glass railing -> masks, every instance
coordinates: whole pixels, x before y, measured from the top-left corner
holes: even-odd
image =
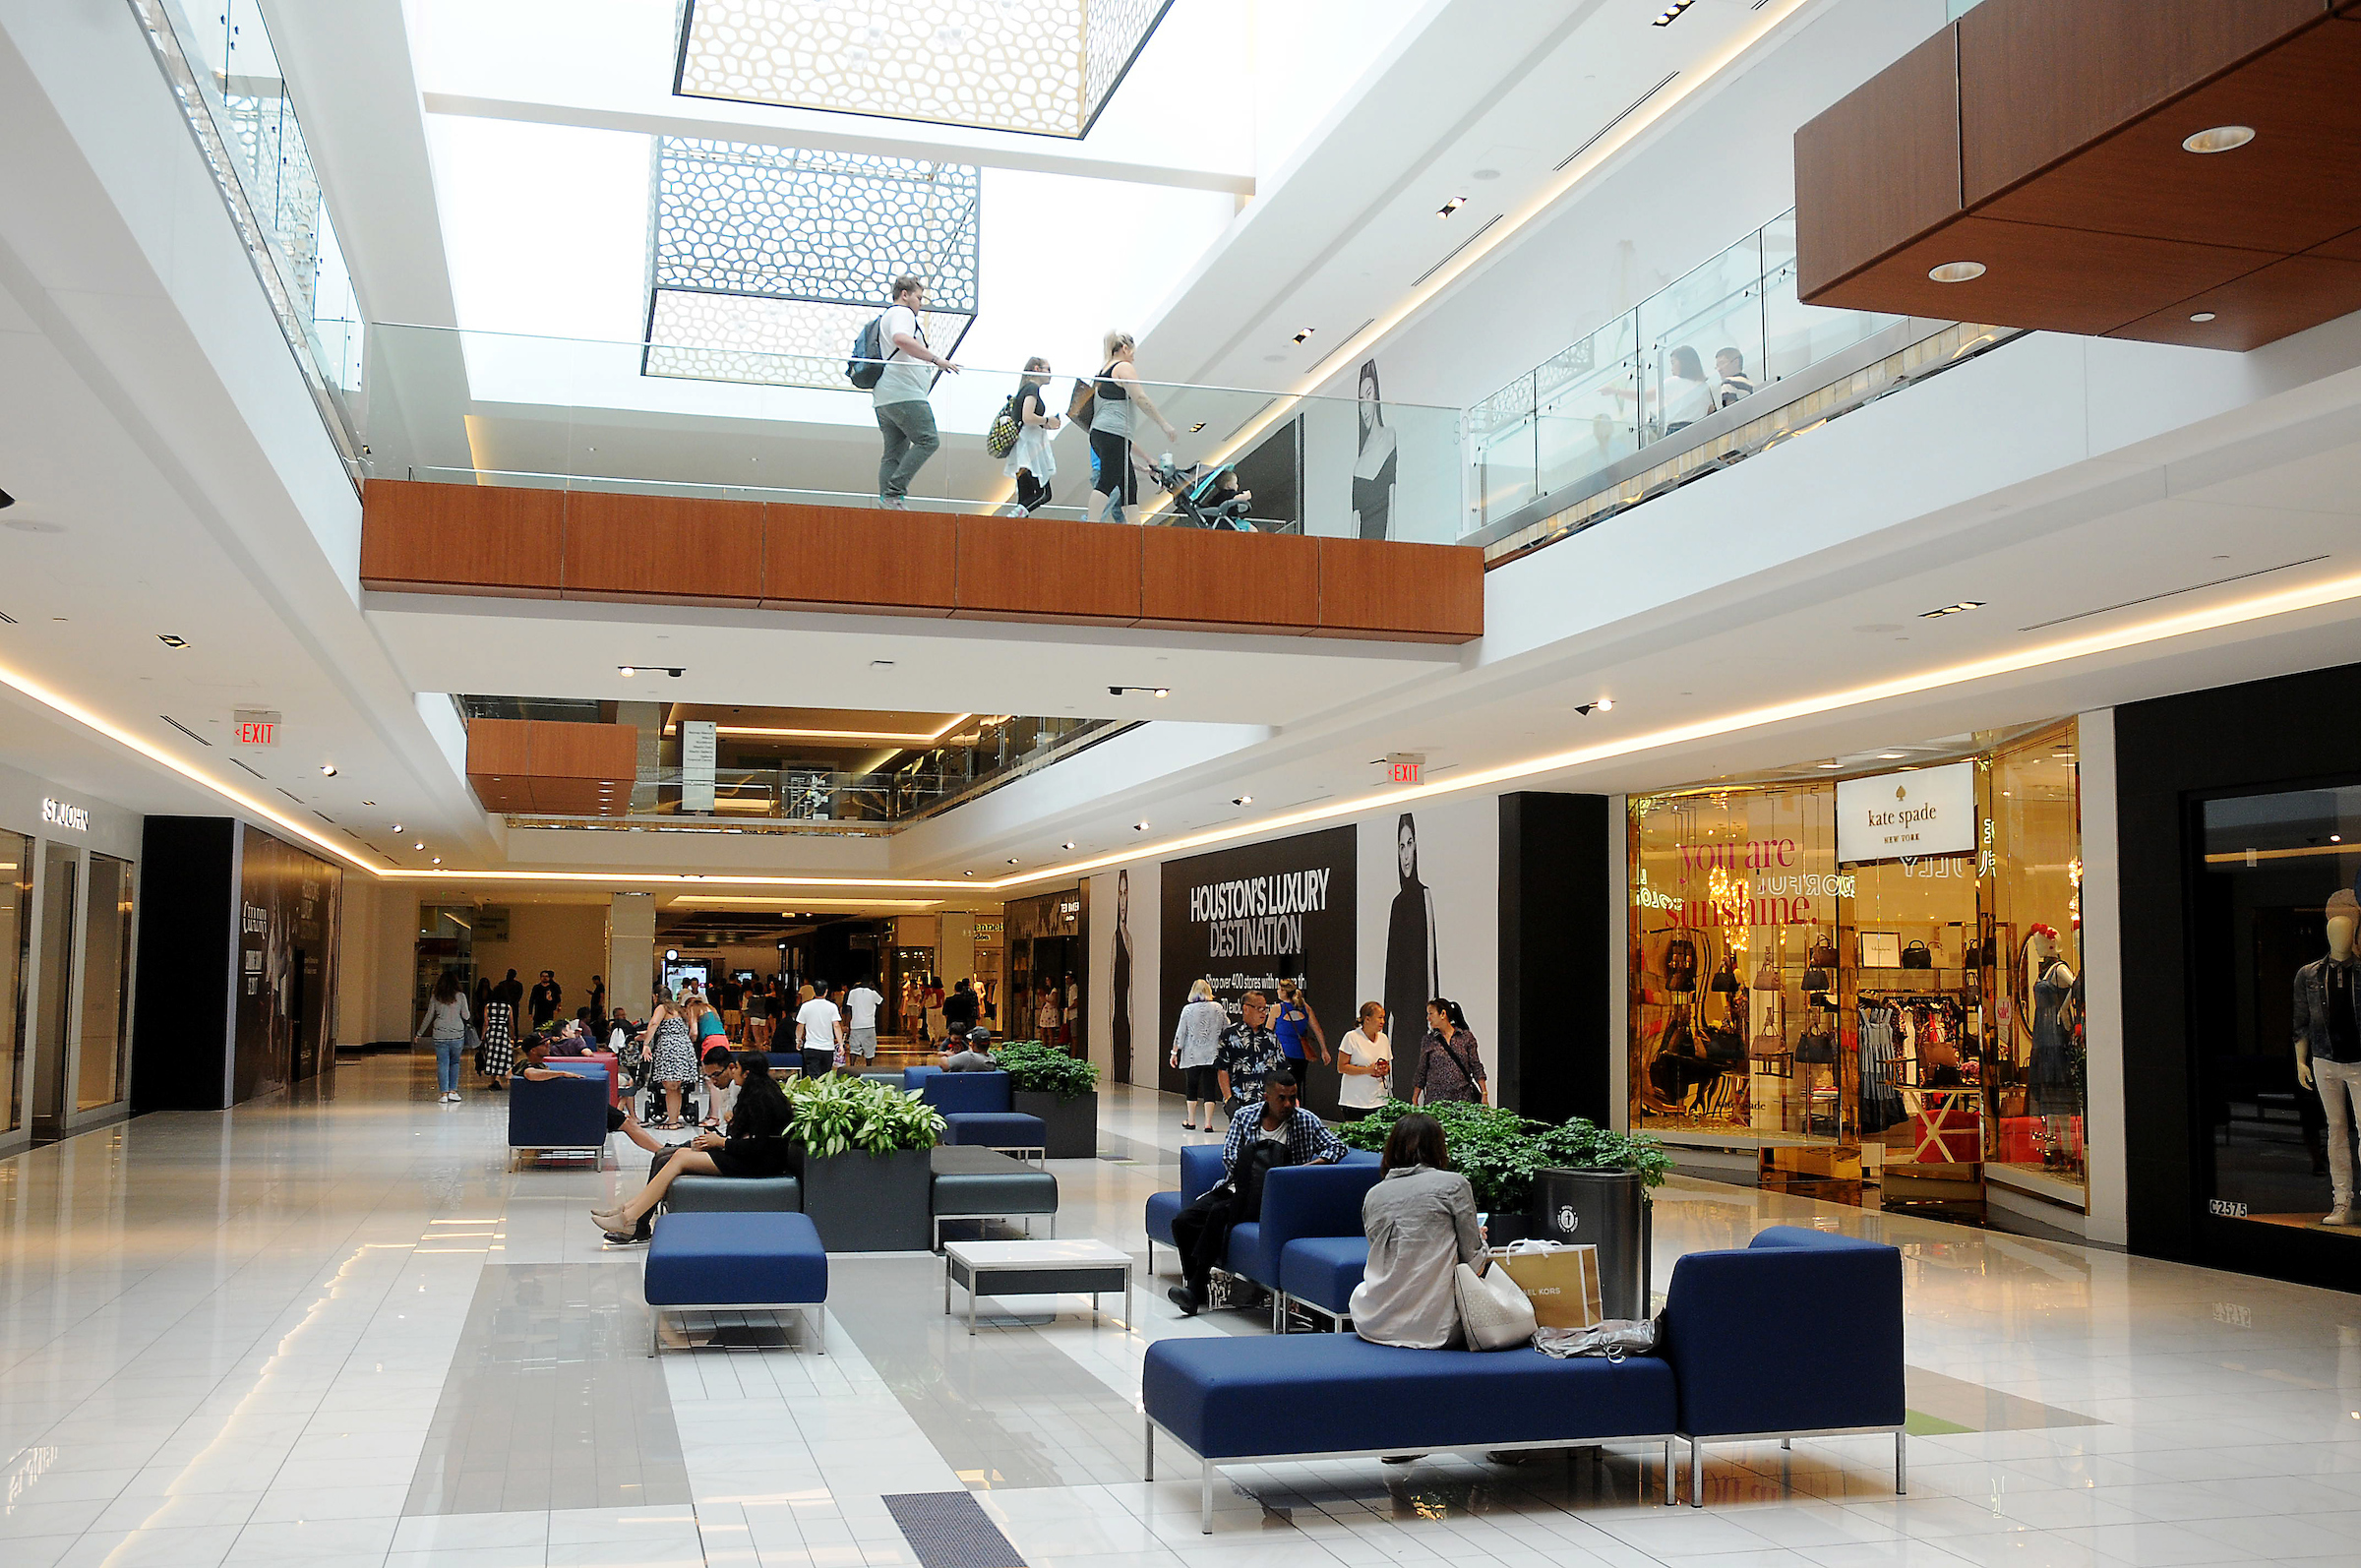
[[[373,324],[363,331],[361,387],[347,398],[366,446],[365,472],[373,477],[601,490],[878,507],[882,437],[870,394],[849,386],[845,360],[553,337]],[[1143,375],[1131,414],[1131,500],[1122,521],[1454,543],[1462,507],[1461,413],[1456,409],[1158,382]],[[936,381],[930,399],[941,446],[909,482],[911,509],[975,513],[1020,511],[1010,459],[991,454],[986,437],[1027,373],[970,366]],[[1047,435],[1050,498],[1034,515],[1108,520],[1117,481],[1096,475],[1090,432],[1069,415],[1076,381],[1071,365],[1044,378],[1043,402],[1062,427]]]
[[[1794,222],[1791,210],[1479,403],[1468,414],[1470,488],[1466,533],[1499,523],[1561,492],[1576,492],[1639,453],[1883,331],[1904,318],[1803,305],[1796,296]]]
[[[974,745],[938,748],[914,754],[894,768],[869,772],[838,771],[824,766],[728,767],[686,773],[678,766],[642,767],[633,781],[628,812],[598,820],[599,826],[661,825],[726,829],[732,825],[847,824],[856,830],[890,831],[962,803],[1129,727],[1131,721],[1020,716],[989,720],[978,730]],[[591,825],[592,819],[575,814],[510,811],[512,818]]]
[[[358,463],[360,444],[340,399],[361,382],[360,311],[302,127],[257,0],[129,0],[220,191],[314,396],[349,463]]]

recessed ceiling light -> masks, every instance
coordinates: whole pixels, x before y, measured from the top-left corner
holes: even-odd
[[[442,864],[442,859],[438,857],[432,859],[431,864],[438,866]]]
[[[333,763],[323,763],[320,770],[324,776],[333,777],[337,776],[339,770]]]
[[[1448,218],[1465,206],[1468,200],[1465,196],[1455,196],[1444,203],[1438,211],[1438,216],[1442,218]]]
[[[1935,619],[1970,611],[1983,607],[1984,601],[1959,601],[1952,604],[1920,613],[1921,619]]]
[[[1969,259],[1942,264],[1930,270],[1927,275],[1931,280],[1941,283],[1958,283],[1972,280],[1986,274],[1986,265]]]
[[[636,673],[636,667],[628,666],[619,666],[619,674],[624,678],[633,678]]]
[[[1075,841],[1065,841],[1061,846],[1062,849],[1068,851],[1074,850],[1077,846]]]
[[[2217,319],[2216,313],[2210,311],[2203,311],[2192,314],[2188,319],[2193,323],[2209,323]]]
[[[1694,4],[1696,0],[1674,0],[1669,6],[1653,21],[1651,25],[1660,28],[1668,26]]]
[[[1249,794],[1243,794],[1233,798],[1233,805],[1241,807],[1251,804],[1253,797]]]
[[[403,824],[391,824],[391,831],[397,834],[403,831]]]
[[[2223,152],[2244,147],[2255,139],[2257,133],[2250,126],[2231,124],[2205,129],[2183,139],[2181,145],[2186,151],[2203,154]]]
[[[359,803],[365,807],[375,807],[378,803],[373,800],[365,800]]]
[[[185,648],[188,644],[186,638],[173,634],[158,634],[158,640],[168,647],[176,649]]]
[[[423,850],[425,847],[422,841],[413,843],[414,850]]]
[[[1013,857],[1006,859],[1006,864],[1012,866],[1019,864],[1018,859]]]
[[[1143,831],[1147,830],[1151,823],[1144,819],[1133,824],[1135,831]]]

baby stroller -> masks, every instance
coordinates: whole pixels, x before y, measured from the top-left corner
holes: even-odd
[[[1150,478],[1175,499],[1176,525],[1235,531],[1257,531],[1245,515],[1251,502],[1241,496],[1222,502],[1215,497],[1217,482],[1230,469],[1197,464],[1176,465],[1168,453],[1149,467]]]

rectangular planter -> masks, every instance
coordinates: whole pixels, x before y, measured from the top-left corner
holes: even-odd
[[[802,1210],[812,1220],[828,1252],[928,1251],[932,1244],[931,1202],[931,1150],[902,1150],[877,1156],[856,1150],[826,1157],[801,1156]]]
[[[1098,1094],[1094,1091],[1061,1102],[1053,1093],[1015,1090],[1011,1096],[1013,1112],[1039,1117],[1044,1121],[1047,1159],[1096,1159]]]

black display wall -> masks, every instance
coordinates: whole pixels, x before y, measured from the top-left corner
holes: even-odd
[[[2361,666],[2347,666],[2125,705],[2115,711],[2128,1233],[2132,1251],[2347,1290],[2361,1289],[2361,1239],[2209,1215],[2204,1209],[2212,1151],[2195,1074],[2192,976],[2209,973],[2211,954],[2200,954],[2194,907],[2200,808],[2208,798],[2361,783],[2361,728],[2334,718],[2361,707]]]
[[[1605,1126],[1612,1122],[1611,1057],[1615,1033],[1607,982],[1612,969],[1613,848],[1607,796],[1522,792],[1500,797],[1498,1102],[1535,1118],[1557,1122],[1578,1115]]]
[[[1182,1077],[1170,1063],[1169,1047],[1190,983],[1202,977],[1211,981],[1215,995],[1236,1020],[1243,993],[1256,989],[1275,999],[1276,980],[1299,977],[1332,1046],[1352,1026],[1359,1000],[1357,970],[1357,829],[1351,825],[1163,863],[1161,869],[1159,1084],[1167,1092],[1180,1093]],[[1303,1098],[1305,1106],[1322,1116],[1334,1116],[1340,1079],[1333,1065],[1313,1065]]]

